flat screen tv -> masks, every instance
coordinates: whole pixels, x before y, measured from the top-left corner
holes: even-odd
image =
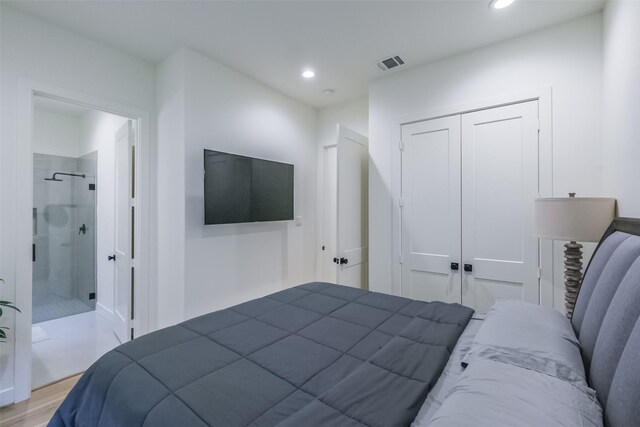
[[[294,214],[293,210],[294,202],[294,165],[244,156],[204,149],[204,191],[205,225],[255,222],[292,220]]]

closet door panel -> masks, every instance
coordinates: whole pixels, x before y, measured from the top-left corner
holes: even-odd
[[[472,271],[463,272],[462,283],[462,303],[474,308],[479,313],[485,313],[496,299],[516,299],[535,303],[539,302],[538,257],[538,242],[533,236],[532,226],[533,202],[538,194],[538,108],[537,101],[522,103],[462,115],[462,263],[472,265]]]
[[[402,219],[401,232],[402,264],[401,273],[402,279],[401,294],[408,297],[427,301],[436,300],[455,302],[461,302],[460,272],[451,269],[451,262],[459,263],[461,254],[460,243],[460,115],[405,125],[402,129],[403,150],[402,155]]]

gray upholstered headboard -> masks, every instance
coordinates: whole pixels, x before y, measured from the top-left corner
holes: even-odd
[[[586,270],[574,311],[572,323],[581,344],[584,363],[591,387],[595,389],[604,410],[605,425],[612,427],[640,426],[640,219],[616,218],[603,237]]]

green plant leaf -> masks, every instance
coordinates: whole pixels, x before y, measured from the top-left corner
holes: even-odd
[[[21,310],[16,307],[17,306],[12,305],[12,303],[7,301],[0,301],[0,306],[2,306],[13,309],[21,313]]]

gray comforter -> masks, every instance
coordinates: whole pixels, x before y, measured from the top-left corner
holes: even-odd
[[[56,412],[49,426],[189,426],[400,426],[409,425],[438,378],[473,311],[463,306],[438,302],[428,303],[324,283],[309,283],[200,317],[141,337],[109,352],[89,368]]]

